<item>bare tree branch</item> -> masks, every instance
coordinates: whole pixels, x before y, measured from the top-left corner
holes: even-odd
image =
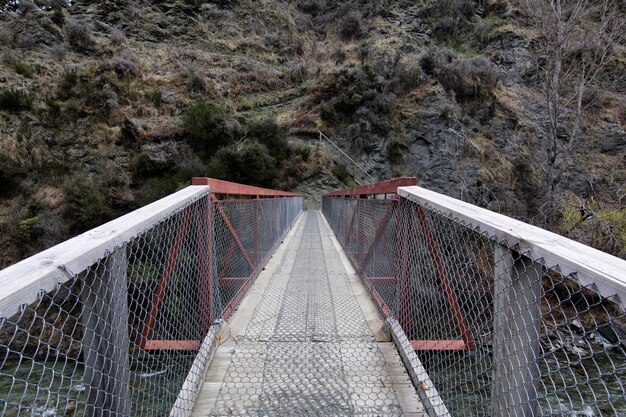
[[[620,8],[620,4],[614,0],[523,0],[533,25],[539,33],[539,45],[541,62],[536,65],[543,74],[546,111],[546,139],[540,146],[540,159],[544,166],[545,226],[552,228],[556,219],[556,195],[563,174],[571,162],[571,155],[580,140],[584,114],[589,105],[585,105],[585,95],[588,88],[602,84],[606,70],[615,58],[614,48],[623,42],[626,23],[626,18]]]

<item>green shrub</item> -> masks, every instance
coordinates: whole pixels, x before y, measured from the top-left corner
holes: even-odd
[[[33,101],[33,96],[26,91],[14,88],[9,88],[0,90],[0,110],[11,112],[18,112],[23,110],[27,110],[31,109]]]
[[[94,45],[90,29],[84,24],[79,22],[74,21],[67,24],[66,27],[67,36],[70,46],[75,50],[79,52],[90,52]]]
[[[403,156],[407,148],[405,144],[397,140],[392,140],[388,143],[387,150],[387,159],[390,164],[397,165],[403,162],[404,159]]]
[[[438,2],[433,2],[426,12],[431,21],[433,28],[433,36],[439,40],[446,41],[457,39],[460,34],[467,31],[471,26],[473,17],[478,9],[478,2],[471,0],[442,0]]]
[[[353,183],[352,177],[350,172],[346,166],[342,164],[337,164],[332,167],[331,171],[336,178],[344,184],[348,186],[352,185]]]
[[[171,174],[174,167],[171,161],[159,161],[155,160],[144,153],[140,153],[134,160],[132,164],[132,170],[135,178],[143,179],[161,175],[167,175]]]
[[[80,233],[102,224],[110,219],[113,214],[108,202],[108,191],[99,183],[90,179],[85,178],[84,175],[76,175],[65,182],[64,187],[64,200],[63,217],[67,220],[71,233]]]
[[[43,229],[41,225],[41,220],[39,216],[32,217],[28,217],[21,220],[18,225],[17,238],[23,241],[29,241],[35,239],[39,237],[44,233]]]
[[[278,125],[275,119],[265,119],[260,121],[256,121],[249,124],[247,128],[247,136],[249,139],[257,141],[262,144],[265,145],[270,154],[276,159],[277,164],[280,164],[281,162],[289,157],[290,151],[287,139],[287,130],[284,128]]]
[[[287,72],[287,78],[292,82],[296,84],[300,84],[304,82],[308,75],[308,68],[306,63],[299,62],[292,65]]]
[[[161,176],[149,178],[143,181],[141,187],[138,191],[138,202],[140,206],[147,205],[176,191],[179,185],[179,179],[175,176],[169,175],[167,176]]]
[[[76,69],[70,69],[63,72],[57,87],[57,95],[60,100],[64,101],[68,101],[67,108],[77,106],[79,111],[87,108],[106,119],[111,113],[115,109],[119,106],[118,100],[120,95],[125,93],[124,84],[118,84],[114,79],[110,79],[106,74],[102,74],[95,76],[86,73],[80,74]],[[69,103],[69,100],[74,100],[76,103]]]
[[[308,146],[304,145],[306,146],[300,146],[295,148],[294,150],[294,154],[299,157],[300,157],[303,162],[309,162],[312,154],[312,148]]]
[[[440,108],[440,117],[446,120],[452,120],[452,119],[454,115],[454,109],[449,105],[445,105]]]
[[[241,128],[239,124],[234,118],[230,111],[213,103],[202,100],[194,103],[188,108],[183,117],[183,127],[187,135],[187,140],[190,145],[203,156],[207,157],[211,155],[221,147],[225,146],[242,137]]]
[[[481,55],[468,60],[453,57],[444,53],[439,59],[436,71],[436,77],[447,90],[454,91],[458,99],[476,99],[489,97],[497,85],[499,78],[495,65],[487,58]]]
[[[304,13],[311,14],[309,15],[316,16],[322,12],[324,8],[324,4],[323,0],[297,0],[297,8]]]
[[[139,74],[139,70],[138,59],[132,55],[130,58],[122,56],[117,56],[112,59],[110,64],[113,71],[117,74],[119,78],[123,78],[127,77],[131,78],[135,77]]]
[[[238,0],[186,0],[185,2],[189,5],[197,9],[202,5],[207,3],[211,4],[215,4],[222,7],[235,5],[236,4]]]
[[[17,191],[20,179],[26,175],[24,168],[20,164],[9,158],[0,152],[0,196],[4,196],[12,194]]]
[[[207,92],[207,85],[204,79],[196,73],[194,69],[190,68],[187,75],[187,87],[189,92],[203,94]]]
[[[382,137],[385,137],[392,128],[397,100],[395,94],[391,92],[397,82],[398,75],[395,70],[391,70],[388,74],[390,78],[381,77],[373,67],[367,65],[362,68],[349,67],[337,71],[324,88],[321,95],[322,100],[319,109],[321,119],[330,125],[334,125],[341,129],[345,129],[346,137],[354,150],[363,150],[378,146]]]
[[[275,159],[270,155],[266,146],[256,141],[248,141],[241,145],[232,145],[220,148],[211,159],[208,166],[209,176],[216,178],[240,183],[265,187],[272,187],[278,175]]]
[[[147,94],[147,98],[151,101],[156,108],[160,108],[162,106],[163,102],[163,96],[162,92],[158,89],[155,90]]]
[[[421,67],[425,74],[429,75],[433,74],[436,68],[437,64],[436,51],[431,48],[426,51],[426,53],[421,56],[419,62]]]
[[[360,110],[374,109],[382,115],[391,112],[395,106],[395,96],[390,93],[384,92],[389,85],[389,80],[382,80],[370,65],[362,68],[351,67],[340,69],[328,83],[323,99],[327,106],[320,109],[322,119],[329,121],[339,121],[347,117],[352,118]]]
[[[409,65],[402,65],[395,79],[396,87],[397,92],[406,92],[411,90],[420,85],[423,80],[422,70],[419,64],[411,64]]]
[[[339,31],[340,36],[344,40],[348,40],[357,39],[361,38],[364,34],[362,27],[362,20],[361,15],[354,12],[351,12],[344,16],[340,22]]]
[[[21,61],[15,61],[13,64],[13,68],[16,73],[25,77],[30,78],[34,75],[35,71],[31,66]]]
[[[59,102],[50,96],[46,96],[44,100],[45,108],[38,113],[38,117],[40,121],[47,127],[58,128],[61,124],[63,119],[61,106]]]
[[[79,81],[79,77],[77,69],[66,69],[63,73],[57,87],[57,94],[60,100],[67,100],[73,97],[75,93],[74,89],[77,85]]]
[[[62,27],[65,25],[66,20],[64,10],[67,6],[67,4],[63,4],[64,2],[55,1],[52,6],[52,14],[51,19],[57,26]]]

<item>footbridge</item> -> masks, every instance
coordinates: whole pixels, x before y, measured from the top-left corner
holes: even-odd
[[[561,236],[417,186],[416,178],[400,178],[330,193],[323,197],[322,210],[303,212],[301,195],[197,177],[192,185],[145,207],[60,244],[0,272],[0,416],[298,416],[626,416],[626,262]]]

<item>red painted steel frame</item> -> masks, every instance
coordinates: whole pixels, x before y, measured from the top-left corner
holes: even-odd
[[[145,345],[144,350],[187,350],[191,351],[199,349],[201,342],[198,340],[148,340]]]
[[[466,349],[475,350],[475,343],[466,323],[463,313],[447,273],[445,265],[439,251],[434,237],[431,231],[424,211],[421,206],[417,205],[416,210],[417,216],[429,250],[431,257],[439,275],[440,279],[454,316],[454,318],[461,334]]]
[[[414,177],[402,177],[379,182],[362,186],[335,191],[324,195],[324,197],[354,197],[358,196],[361,197],[370,195],[389,194],[397,194],[397,187],[408,186],[413,186],[417,185],[417,179]]]
[[[199,277],[200,306],[199,321],[202,331],[209,326],[214,318],[213,303],[203,299],[207,296],[210,301],[213,297],[213,265],[212,240],[213,218],[211,203],[216,205],[218,213],[225,223],[233,238],[229,252],[237,245],[252,270],[250,277],[223,277],[225,270],[218,274],[218,285],[230,286],[243,284],[235,296],[224,309],[223,318],[228,318],[249,287],[251,283],[259,273],[262,265],[262,261],[255,267],[249,254],[245,249],[236,231],[222,206],[223,201],[216,199],[216,195],[256,197],[255,206],[255,212],[260,208],[258,198],[302,197],[298,194],[251,186],[203,177],[197,177],[192,179],[192,185],[204,185],[209,187],[211,191],[208,216],[208,235],[207,248],[199,241],[198,250],[208,250],[208,266],[199,265],[198,269]],[[174,242],[170,250],[161,281],[153,298],[152,307],[148,316],[138,344],[144,350],[198,350],[201,341],[196,340],[150,340],[160,305],[165,295],[165,291],[171,279],[190,221],[190,207],[185,210],[184,217]],[[256,244],[255,245],[257,258],[259,253],[258,244],[258,220],[255,215]],[[274,251],[270,250],[265,256]]]
[[[166,289],[173,275],[177,259],[182,248],[187,231],[191,218],[191,205],[185,209],[176,237],[169,251],[169,252],[162,277],[153,297],[152,307],[148,315],[142,332],[140,336],[139,346],[146,349],[150,337],[154,328],[160,305],[164,298]]]
[[[293,193],[282,191],[246,185],[210,178],[204,177],[196,177],[192,179],[192,185],[201,185],[208,186],[213,194],[223,195],[242,196],[271,197],[300,197],[301,195]]]
[[[224,221],[227,227],[231,233],[237,245],[241,251],[247,262],[252,269],[254,269],[254,265],[250,257],[242,243],[239,238],[238,234],[234,228],[222,206],[221,202],[216,199],[213,194],[211,197],[217,208],[220,215]]]
[[[359,211],[358,205],[350,221],[350,225],[346,233],[346,253],[363,279],[372,296],[381,308],[385,316],[391,315],[391,311],[386,304],[374,285],[399,285],[398,298],[398,305],[402,306],[403,310],[398,312],[401,324],[410,337],[412,324],[407,318],[411,316],[413,299],[410,295],[412,291],[412,269],[410,265],[401,264],[397,266],[401,278],[389,277],[368,277],[365,271],[366,264],[383,234],[384,228],[394,208],[398,209],[397,187],[417,185],[417,179],[413,177],[402,177],[362,186],[340,190],[327,194],[323,197],[366,198],[371,195],[393,194],[394,204],[389,207],[381,222],[377,225],[374,238],[366,252],[353,254],[348,249],[354,224]],[[440,278],[444,290],[463,340],[411,340],[412,347],[416,350],[475,350],[475,343],[466,323],[456,295],[453,290],[434,238],[426,220],[424,211],[418,206],[417,214],[421,228],[427,241],[428,248]],[[398,249],[400,254],[407,253],[411,250],[406,243],[401,242],[408,237],[400,233],[401,226],[397,223],[398,235]],[[365,255],[363,259],[357,259],[361,255]],[[359,218],[359,227],[363,219]],[[348,224],[348,217],[344,222]]]
[[[444,351],[442,350],[453,351],[458,351],[467,350],[467,346],[463,340],[412,340],[411,343],[413,350],[417,350],[422,351],[431,350]]]

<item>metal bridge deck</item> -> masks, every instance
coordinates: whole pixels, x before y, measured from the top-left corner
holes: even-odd
[[[192,416],[239,415],[356,415],[399,415],[426,416],[404,367],[394,347],[382,330],[383,321],[347,260],[328,225],[319,212],[305,212],[248,293],[230,322],[230,335],[223,338],[208,371]]]

